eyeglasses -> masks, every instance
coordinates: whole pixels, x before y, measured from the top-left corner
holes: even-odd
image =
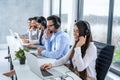
[[[47,25],[47,27],[51,27],[55,25],[53,24],[51,25]]]

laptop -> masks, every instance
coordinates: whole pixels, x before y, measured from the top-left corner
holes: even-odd
[[[17,38],[22,46],[26,46],[30,44],[28,43],[23,43],[23,42],[18,33],[16,32],[14,33]]]
[[[29,45],[31,43],[24,43],[17,32],[14,33],[19,42],[20,42],[21,46],[25,47]],[[36,51],[37,50],[37,46],[36,48],[28,48],[32,51]]]
[[[12,29],[9,29],[10,35],[14,37],[15,38],[17,38]]]
[[[44,80],[50,79],[54,79],[54,78],[63,76],[64,75],[60,72],[54,69],[50,69],[46,71],[40,70],[40,65],[44,64],[41,62],[43,64],[38,65],[38,62],[36,57],[29,53],[27,53],[26,56],[27,62],[29,66],[31,71]]]

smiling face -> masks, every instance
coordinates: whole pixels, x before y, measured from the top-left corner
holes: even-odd
[[[79,37],[79,30],[77,26],[75,24],[74,29],[74,33],[73,33],[75,41],[78,41]]]
[[[37,26],[36,23],[36,22],[37,21],[33,20],[32,19],[31,24],[32,27]]]

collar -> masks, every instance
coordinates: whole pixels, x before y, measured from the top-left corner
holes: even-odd
[[[56,39],[54,38],[62,32],[62,30],[58,30],[55,34],[54,32],[53,35],[52,35],[50,40],[52,41],[54,39]]]

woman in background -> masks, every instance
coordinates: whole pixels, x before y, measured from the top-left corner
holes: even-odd
[[[26,46],[29,48],[36,48],[40,46],[44,46],[45,42],[44,43],[45,33],[44,35],[46,28],[47,30],[47,24],[46,20],[42,15],[40,18],[39,16],[36,20],[36,23],[39,30],[39,32],[38,39],[36,40],[30,40],[30,45]]]
[[[38,39],[39,29],[38,31],[36,21],[37,17],[33,17],[30,23],[31,26],[30,27],[28,33],[28,39],[23,39],[21,40],[25,43],[31,42],[29,41],[34,40]]]
[[[28,24],[29,28],[28,28],[27,32],[26,32],[23,34],[19,34],[20,38],[23,39],[28,39],[29,37],[29,29],[30,31],[32,24],[31,26],[31,21],[35,18],[29,18],[28,20]]]

